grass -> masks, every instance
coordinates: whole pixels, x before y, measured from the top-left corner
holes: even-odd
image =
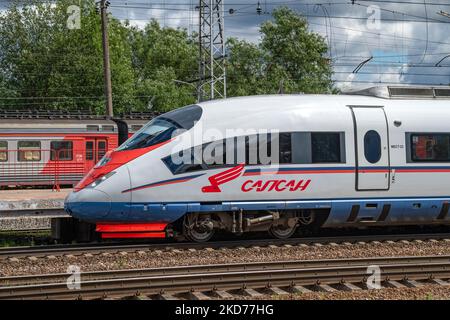
[[[38,245],[45,244],[49,244],[51,241],[51,231],[47,230],[40,231],[0,231],[0,247],[28,246]]]

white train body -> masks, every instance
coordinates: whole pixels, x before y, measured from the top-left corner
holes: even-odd
[[[272,224],[285,212],[294,213],[296,225],[316,212],[322,216],[321,226],[336,227],[439,224],[450,223],[448,212],[450,197],[450,106],[448,98],[420,99],[414,98],[392,99],[354,95],[276,95],[226,99],[198,104],[201,115],[193,127],[172,139],[146,148],[115,151],[106,156],[111,160],[104,166],[98,166],[90,178],[67,198],[66,208],[74,217],[104,225],[119,223],[162,224],[162,229],[190,214],[219,215],[221,221],[215,225],[225,229],[244,228],[241,224],[247,212],[251,212],[250,220],[264,215]],[[204,135],[201,140],[191,141],[192,131],[200,129],[204,132],[212,129],[216,136],[226,136],[230,130],[276,130],[289,136],[291,148],[283,155],[288,158],[281,163],[269,165],[249,165],[237,162],[228,166],[192,167],[186,172],[174,172],[164,159],[178,152],[214,141],[214,137]],[[92,186],[92,182],[112,171],[113,175]],[[234,218],[227,224],[224,214]],[[163,231],[158,228],[147,231]],[[243,219],[236,213],[245,214]]]

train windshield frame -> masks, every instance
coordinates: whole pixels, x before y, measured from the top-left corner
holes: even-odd
[[[166,113],[155,118],[146,124],[131,137],[115,150],[118,151],[122,151],[146,148],[166,141],[192,128],[201,117],[203,112],[201,107],[197,105],[190,105]]]

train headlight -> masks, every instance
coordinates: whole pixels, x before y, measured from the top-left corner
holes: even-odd
[[[94,188],[96,187],[103,182],[109,178],[117,172],[112,171],[112,172],[109,173],[97,179],[88,186],[90,188]]]

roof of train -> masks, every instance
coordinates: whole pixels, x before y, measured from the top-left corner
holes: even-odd
[[[338,112],[342,109],[335,107],[350,105],[377,105],[389,107],[394,106],[423,106],[423,101],[437,103],[435,105],[448,104],[450,96],[450,86],[434,86],[430,87],[420,86],[383,86],[368,88],[337,95],[317,95],[301,94],[279,95],[265,95],[230,98],[203,102],[198,104],[206,109],[209,115],[213,114],[218,117],[237,116],[241,114],[250,112],[259,113],[270,110],[274,111],[292,108],[306,108],[311,107],[332,110]],[[0,129],[25,127],[32,128],[70,128],[85,129],[90,125],[117,125],[107,116],[95,115],[85,110],[74,111],[48,110],[13,110],[0,108]],[[157,112],[131,112],[115,118],[125,121],[130,126],[135,124],[140,125],[159,115]]]
[[[98,121],[105,120],[109,120],[110,117],[103,115],[98,115],[93,113],[89,110],[56,110],[34,109],[22,109],[0,108],[0,119],[25,120],[61,120],[59,121],[68,120]],[[161,114],[157,112],[130,112],[114,117],[123,120],[147,120]]]
[[[49,110],[9,110],[0,110],[0,133],[14,133],[18,132],[29,133],[47,132],[60,133],[81,133],[85,132],[96,133],[112,133],[117,131],[117,124],[107,116],[97,115],[82,111],[72,111],[68,112]],[[144,124],[159,114],[155,112],[132,112],[125,115],[121,115],[113,119],[119,119],[124,121],[130,128],[131,132],[138,130]]]
[[[392,99],[363,95],[315,95],[299,94],[297,95],[269,95],[249,97],[240,97],[199,103],[203,110],[204,127],[213,127],[219,130],[233,128],[255,129],[268,128],[283,128],[287,126],[293,127],[297,125],[309,123],[315,127],[326,126],[338,129],[350,115],[348,106],[360,107],[365,106],[384,107],[387,114],[391,116],[407,118],[411,120],[418,119],[438,119],[450,113],[448,98],[416,98]],[[268,121],[270,118],[270,126]]]
[[[209,111],[219,111],[221,108],[240,112],[244,111],[248,112],[253,111],[263,111],[268,108],[275,111],[290,107],[301,108],[313,107],[317,108],[335,106],[344,106],[348,105],[353,106],[361,105],[386,106],[402,105],[407,104],[420,106],[427,103],[446,104],[448,105],[449,99],[438,99],[428,100],[422,99],[418,100],[414,99],[394,100],[390,100],[377,97],[362,95],[348,95],[344,94],[336,95],[312,94],[287,94],[285,95],[267,95],[251,96],[227,98],[227,99],[202,102],[198,104]]]
[[[93,124],[108,125],[115,125],[115,122],[108,117],[103,115],[97,115],[81,111],[78,112],[74,111],[64,112],[66,111],[40,110],[4,110],[0,109],[0,126],[12,126],[16,125],[35,126],[43,127],[48,126],[52,127],[61,125],[70,126],[80,126]],[[124,121],[129,124],[142,124],[147,122],[159,114],[155,112],[133,112],[113,118],[115,119],[119,119]]]
[[[421,105],[420,101],[433,102],[440,101],[448,104],[450,97],[450,86],[419,86],[411,85],[397,86],[378,86],[366,88],[361,90],[345,91],[340,94],[285,94],[236,97],[220,100],[206,101],[198,104],[204,106],[213,105],[217,106],[222,104],[230,106],[233,105],[237,108],[242,107],[242,103],[247,107],[258,107],[261,103],[266,105],[271,104],[274,109],[280,106],[281,102],[283,106],[294,105],[300,107],[307,106],[308,102],[312,102],[316,103],[321,101],[328,102],[333,101],[345,105],[370,104],[387,105],[385,106],[396,105],[401,105],[403,101],[407,103],[415,100],[417,105]]]

